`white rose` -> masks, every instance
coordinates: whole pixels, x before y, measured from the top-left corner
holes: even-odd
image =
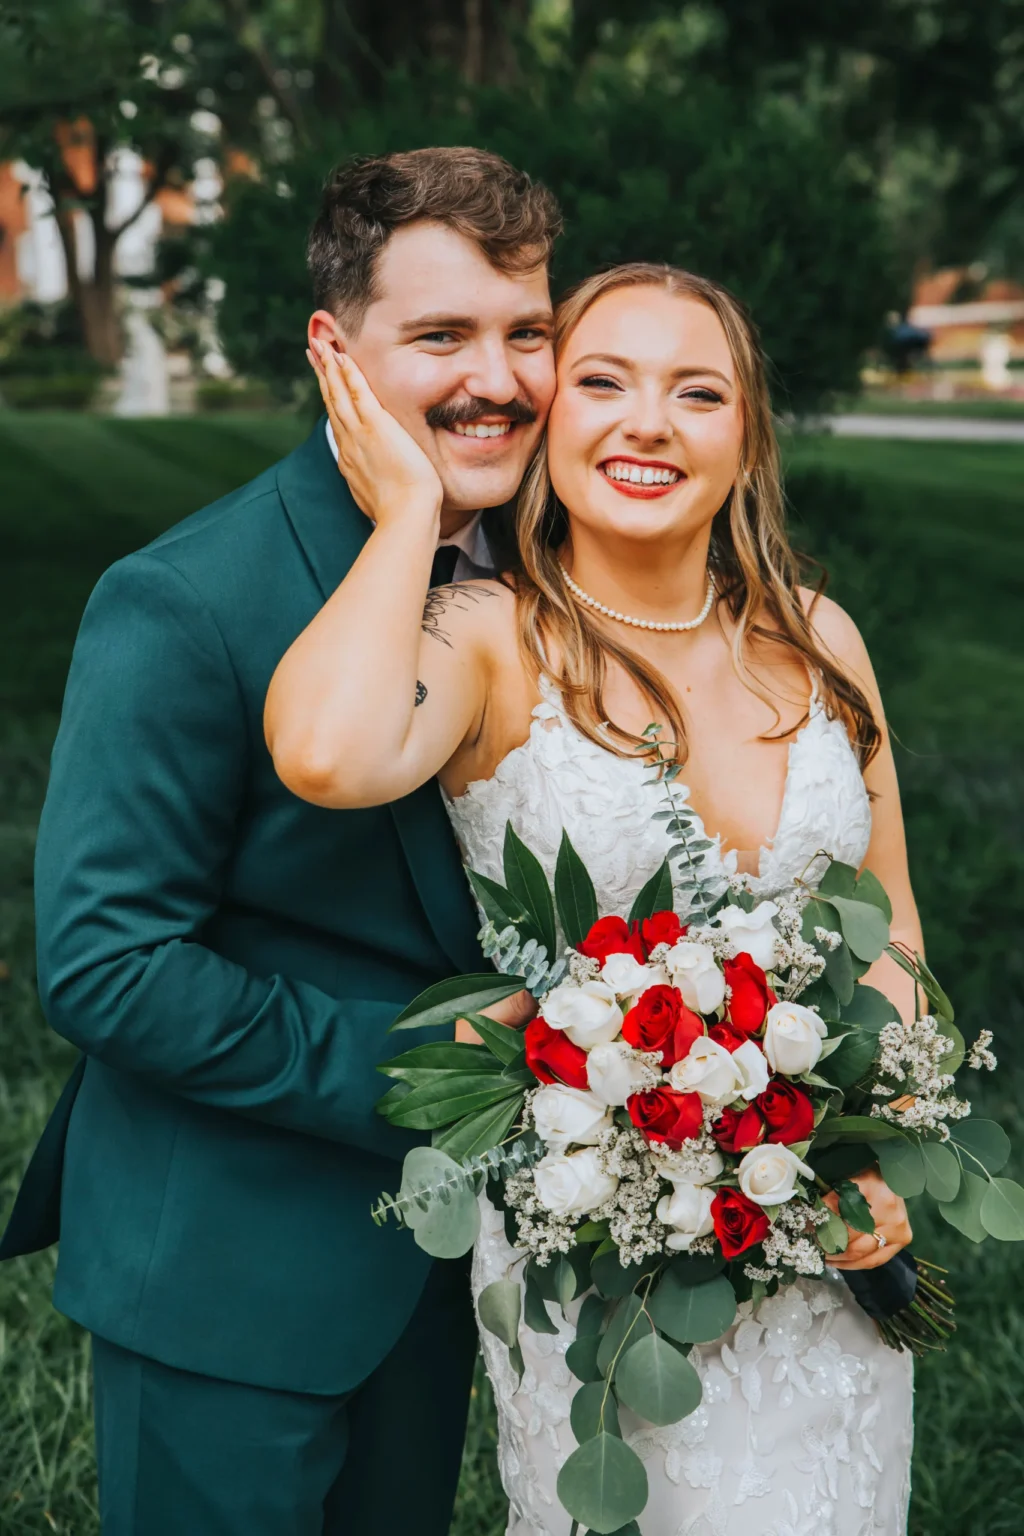
[[[666,957],[665,962],[674,984],[678,987],[687,1006],[695,1011],[706,1014],[715,1012],[725,999],[725,978],[710,949],[704,945],[684,939],[676,943]]]
[[[674,1182],[673,1194],[664,1196],[658,1203],[656,1213],[659,1221],[673,1230],[666,1239],[666,1248],[678,1251],[687,1251],[696,1238],[709,1234],[713,1229],[711,1210],[714,1194],[710,1189],[688,1182]]]
[[[673,1183],[688,1183],[700,1185],[712,1182],[723,1173],[725,1165],[722,1155],[716,1150],[695,1154],[690,1147],[673,1150],[661,1143],[651,1143],[647,1150],[656,1171],[664,1178]]]
[[[738,1166],[737,1175],[740,1188],[749,1199],[762,1206],[783,1204],[794,1196],[796,1179],[800,1173],[812,1180],[814,1176],[813,1171],[787,1146],[772,1144],[752,1149],[746,1153]]]
[[[542,1010],[543,1017],[551,1028],[563,1030],[572,1042],[583,1049],[614,1039],[621,1030],[623,1015],[613,990],[602,982],[597,980],[578,985],[573,982],[564,982],[550,992],[544,1000]]]
[[[629,1097],[642,1089],[647,1079],[647,1071],[643,1063],[637,1060],[627,1042],[619,1040],[594,1046],[587,1058],[587,1076],[590,1088],[597,1098],[609,1106],[623,1106]]]
[[[537,1196],[546,1209],[560,1217],[584,1216],[595,1210],[613,1197],[618,1187],[618,1179],[603,1170],[596,1147],[588,1147],[568,1155],[549,1153],[534,1168],[534,1177]]]
[[[734,1065],[742,1077],[741,1096],[748,1101],[755,1098],[766,1089],[769,1079],[769,1067],[763,1051],[754,1041],[748,1040],[731,1055]]]
[[[662,967],[652,967],[639,962],[631,953],[614,953],[606,959],[601,970],[601,979],[616,995],[633,999],[653,985],[668,982],[668,975]]]
[[[556,1084],[539,1088],[532,1101],[533,1116],[537,1132],[547,1144],[557,1150],[562,1150],[569,1144],[595,1144],[612,1123],[612,1117],[609,1107],[591,1093]]]
[[[764,1040],[764,1051],[773,1071],[790,1076],[796,1076],[813,1069],[821,1055],[822,1041],[826,1034],[826,1026],[815,1011],[794,1001],[774,1004],[767,1013]]]
[[[743,1080],[730,1052],[716,1041],[702,1035],[694,1041],[686,1057],[675,1063],[669,1074],[670,1085],[676,1091],[682,1093],[696,1092],[708,1103],[725,1104],[738,1096],[743,1085]]]
[[[762,901],[749,914],[737,905],[728,905],[719,912],[717,919],[718,926],[731,938],[730,956],[734,958],[741,953],[748,953],[756,965],[767,972],[775,962],[778,935],[772,920],[778,913],[778,906],[772,901]]]

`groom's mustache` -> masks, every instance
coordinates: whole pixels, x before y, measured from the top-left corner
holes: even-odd
[[[452,429],[458,424],[470,424],[488,416],[500,416],[516,424],[531,424],[537,420],[537,410],[524,395],[511,401],[499,404],[481,397],[471,397],[444,401],[428,409],[425,416],[428,426],[435,429]]]

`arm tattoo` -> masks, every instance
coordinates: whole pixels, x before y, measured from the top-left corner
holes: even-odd
[[[414,707],[420,706],[426,699],[428,695],[428,690],[422,681],[417,680],[416,686]]]
[[[427,595],[421,625],[423,633],[452,649],[451,640],[440,622],[450,607],[466,609],[467,605],[495,595],[492,591],[471,583],[462,583],[442,586],[430,590]]]

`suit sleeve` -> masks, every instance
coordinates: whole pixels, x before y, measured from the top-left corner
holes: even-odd
[[[206,604],[173,566],[146,553],[121,562],[104,576],[89,602],[76,644],[39,835],[36,876],[39,987],[49,1024],[91,1057],[197,1102],[397,1158],[417,1139],[388,1126],[373,1110],[384,1087],[376,1062],[393,1053],[385,1036],[396,1007],[386,1002],[335,998],[288,976],[259,977],[204,946],[199,937],[220,899],[243,794],[250,743],[246,715],[229,655]]]

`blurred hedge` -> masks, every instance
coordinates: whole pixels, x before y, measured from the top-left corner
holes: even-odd
[[[723,281],[752,307],[775,371],[778,408],[804,413],[822,408],[834,392],[856,389],[859,363],[896,291],[873,191],[826,115],[784,98],[706,84],[674,92],[607,69],[577,82],[562,72],[540,72],[528,92],[475,92],[450,82],[393,79],[382,104],[320,131],[316,150],[265,171],[260,181],[236,180],[226,189],[226,219],[207,234],[201,268],[227,284],[218,322],[228,355],[238,371],[267,380],[285,396],[306,372],[303,337],[309,304],[303,247],[326,171],[341,157],[433,144],[469,142],[498,151],[554,188],[566,212],[566,233],[555,258],[555,291],[599,267],[633,259],[668,260]]]

